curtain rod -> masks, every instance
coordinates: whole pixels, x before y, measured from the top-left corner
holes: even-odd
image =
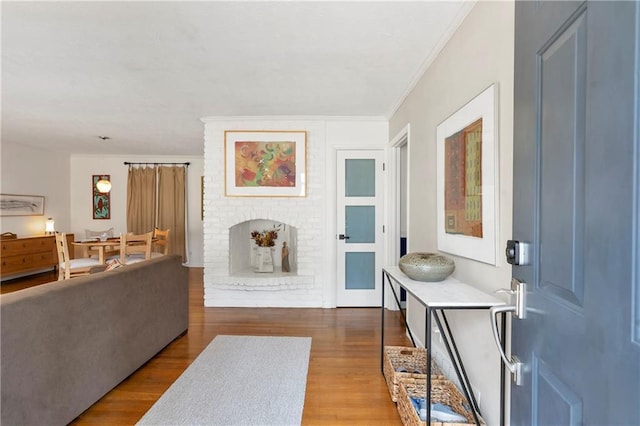
[[[124,165],[182,165],[189,166],[190,162],[179,163],[171,162],[126,162],[125,160]]]

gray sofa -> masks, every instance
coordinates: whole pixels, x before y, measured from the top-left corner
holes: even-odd
[[[188,271],[181,263],[181,257],[170,255],[65,281],[53,282],[0,296],[1,341],[0,346],[1,425],[5,426],[22,425],[63,425],[69,423],[176,338],[185,333],[188,327]]]

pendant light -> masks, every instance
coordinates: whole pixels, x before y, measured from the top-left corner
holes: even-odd
[[[99,193],[109,193],[111,189],[112,185],[110,181],[105,177],[101,177],[96,183],[96,187]]]

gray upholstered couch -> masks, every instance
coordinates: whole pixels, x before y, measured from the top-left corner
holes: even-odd
[[[1,344],[0,348],[1,424],[9,426],[18,425],[64,425],[71,421],[188,329],[188,273],[178,256],[164,256],[151,260],[65,281],[58,281],[3,295],[0,299]]]

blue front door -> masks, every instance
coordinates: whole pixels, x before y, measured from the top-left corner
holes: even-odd
[[[532,243],[532,260],[529,265],[513,266],[513,276],[528,284],[527,319],[512,321],[512,353],[524,363],[523,386],[511,385],[511,425],[640,425],[640,315],[639,222],[638,218],[640,151],[638,140],[639,2],[573,2],[517,1],[516,6],[514,160],[514,239]]]

